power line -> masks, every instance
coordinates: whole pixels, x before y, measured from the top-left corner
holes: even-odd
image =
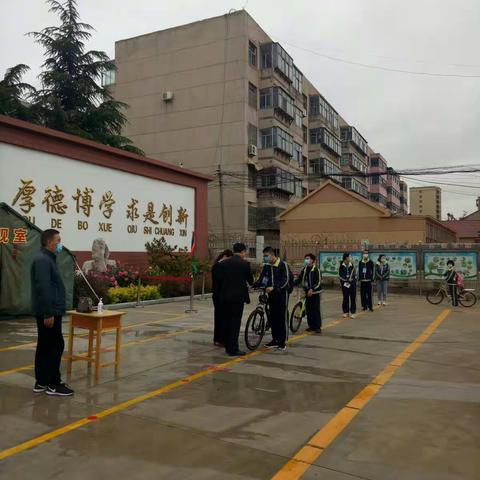
[[[289,42],[283,41],[283,43],[292,47],[312,54],[324,58],[334,61],[350,65],[359,66],[365,68],[392,72],[420,76],[443,77],[466,78],[480,78],[480,75],[460,74],[453,74],[408,70],[398,68],[386,67],[348,60],[338,57],[322,53],[306,48],[295,45]]]

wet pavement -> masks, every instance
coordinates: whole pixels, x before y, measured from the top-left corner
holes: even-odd
[[[118,379],[111,368],[103,369],[98,385],[84,362],[76,362],[69,383],[76,391],[74,398],[55,398],[32,393],[35,329],[32,320],[0,321],[0,478],[75,479],[271,479],[294,479],[451,480],[480,479],[480,308],[449,310],[448,305],[432,306],[420,297],[392,296],[390,305],[352,319],[344,319],[339,312],[340,298],[336,292],[323,293],[324,335],[308,335],[302,330],[291,337],[287,355],[262,351],[234,360],[212,345],[212,308],[210,300],[196,301],[197,314],[184,314],[188,303],[172,303],[125,310],[122,335],[122,363]],[[395,368],[394,374],[346,424],[326,448],[308,447],[313,456],[301,461],[301,475],[285,466],[319,431],[324,433],[348,403],[400,354],[415,345],[416,350]],[[113,357],[114,334],[104,335],[105,358]],[[75,337],[75,350],[85,351],[88,343],[85,337]],[[419,345],[417,338],[437,319]]]

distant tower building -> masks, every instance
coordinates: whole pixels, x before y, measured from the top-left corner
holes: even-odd
[[[427,186],[425,187],[414,187],[410,188],[410,213],[413,215],[422,215],[431,216],[441,221],[442,213],[441,190],[439,187],[431,186]]]

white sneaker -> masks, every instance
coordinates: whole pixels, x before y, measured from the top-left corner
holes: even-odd
[[[356,316],[356,315],[352,313],[351,315],[350,313],[350,318],[355,318]]]
[[[379,301],[379,302],[376,304],[380,306],[380,305],[383,303]]]
[[[385,302],[383,302],[382,305],[385,306],[388,304]]]
[[[343,316],[345,318],[346,318],[350,315],[348,313],[344,313]]]

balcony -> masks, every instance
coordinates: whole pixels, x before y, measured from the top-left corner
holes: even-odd
[[[281,46],[279,43],[267,43],[260,46],[261,62],[261,66],[262,70],[268,69],[272,69],[279,73],[283,79],[293,86],[293,87],[297,92],[301,93],[303,89],[303,75],[294,64],[293,59]]]
[[[318,158],[309,160],[309,165],[308,172],[309,178],[311,177],[315,179],[320,178],[329,178],[342,185],[342,170],[336,164],[325,158]]]
[[[262,191],[278,191],[290,196],[295,196],[302,199],[303,193],[303,188],[301,179],[296,177],[290,172],[277,168],[269,168],[263,170],[257,174],[257,190]]]
[[[323,127],[319,128],[309,129],[309,135],[310,145],[320,145],[327,148],[338,156],[341,157],[341,143],[338,137],[336,136],[327,129]]]
[[[358,151],[364,155],[367,155],[368,149],[368,144],[367,142],[354,127],[350,126],[345,127],[341,127],[341,140],[344,142],[350,142],[356,147]]]
[[[309,116],[312,120],[316,117],[320,117],[335,130],[339,128],[338,114],[328,102],[324,98],[319,95],[313,95],[309,97]]]
[[[340,162],[340,166],[345,166],[362,173],[363,174],[368,174],[368,165],[358,156],[352,153],[343,153]]]
[[[369,198],[368,188],[356,179],[354,178],[348,178],[348,177],[342,179],[342,185],[345,189],[353,191],[357,193],[366,198]]]

